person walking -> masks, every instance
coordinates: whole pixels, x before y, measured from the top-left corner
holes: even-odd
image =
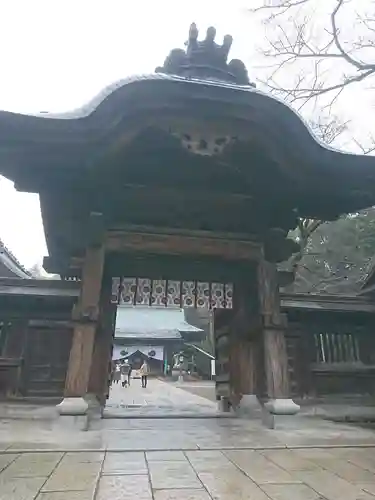
[[[121,374],[120,368],[119,364],[116,363],[114,370],[113,379],[113,383],[114,383],[118,384],[120,380]]]
[[[149,366],[147,362],[148,361],[144,361],[140,369],[141,378],[142,384],[142,388],[146,388],[147,387],[147,383],[149,372]]]
[[[125,363],[121,365],[121,381],[122,387],[127,387],[128,381],[129,365],[126,363]]]
[[[126,364],[127,362],[129,367],[128,370],[128,375],[127,373],[128,379],[128,385],[130,388],[130,382],[132,371],[132,365],[128,362],[130,361],[126,360]]]

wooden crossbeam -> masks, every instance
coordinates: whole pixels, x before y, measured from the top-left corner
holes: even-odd
[[[106,246],[107,250],[115,252],[138,252],[177,255],[212,256],[234,261],[239,260],[253,260],[258,261],[261,257],[261,245],[255,242],[243,240],[238,241],[213,237],[205,237],[178,235],[117,231],[110,231],[107,236],[106,241]]]

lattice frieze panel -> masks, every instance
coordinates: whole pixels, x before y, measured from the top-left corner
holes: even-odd
[[[121,281],[120,291],[120,295],[118,303],[125,305],[135,305],[135,300],[137,288],[137,278],[123,278]]]
[[[225,288],[224,284],[220,283],[212,283],[211,286],[211,307],[214,309],[218,309],[225,308]]]
[[[233,307],[233,284],[229,283],[230,284],[225,284],[225,306],[224,308],[228,309],[232,309]]]
[[[230,283],[205,282],[195,281],[157,280],[153,280],[146,278],[124,277],[122,278],[113,278],[112,283],[112,295],[111,299],[112,303],[117,303],[123,306],[136,306],[134,305],[165,307],[184,308],[190,307],[220,309],[233,309],[233,285]]]
[[[150,279],[144,278],[138,278],[137,282],[136,299],[136,304],[145,306],[146,305],[150,305],[151,299],[152,284]]]
[[[121,281],[119,277],[112,279],[111,301],[113,303],[118,303],[120,296],[120,289]]]
[[[166,294],[166,280],[153,280],[152,285],[152,289],[151,304],[149,305],[158,306],[165,306],[166,304],[167,299]]]
[[[193,281],[185,281],[181,283],[181,288],[182,292],[181,297],[181,307],[185,308],[190,307],[195,307],[196,305],[196,283]]]
[[[168,281],[167,294],[167,306],[172,307],[181,307],[181,282],[179,281],[174,281],[170,280],[172,281]]]
[[[210,308],[211,304],[210,289],[210,283],[206,282],[198,282],[196,285],[196,306],[199,308]]]

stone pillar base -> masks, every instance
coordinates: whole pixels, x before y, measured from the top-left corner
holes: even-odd
[[[63,430],[63,429],[72,431],[76,430],[81,431],[87,431],[89,426],[89,419],[88,415],[60,415],[57,421],[57,425],[58,429]]]
[[[242,396],[241,400],[237,409],[236,408],[236,412],[240,417],[244,417],[251,418],[256,417],[260,418],[262,409],[262,407],[256,395],[254,394],[247,394]]]
[[[84,399],[88,405],[88,409],[87,413],[88,413],[90,419],[95,419],[102,418],[104,408],[99,401],[95,394],[88,393],[84,398]]]
[[[301,407],[295,403],[292,399],[272,399],[264,404],[265,409],[269,411],[271,414],[280,415],[294,415],[298,413]]]
[[[270,429],[274,429],[280,425],[288,422],[292,416],[297,414],[300,410],[300,406],[295,403],[292,399],[274,399],[265,403],[262,412],[262,422],[264,426]]]
[[[58,420],[58,424],[69,429],[74,429],[86,431],[88,428],[88,414],[89,406],[87,402],[84,398],[80,397],[68,397],[63,399],[61,403],[56,406],[59,416]]]
[[[218,401],[218,411],[227,413],[231,411],[231,407],[230,402],[228,397],[221,397]]]

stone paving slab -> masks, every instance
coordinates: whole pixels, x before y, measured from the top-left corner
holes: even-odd
[[[38,494],[39,491],[45,481],[45,478],[39,477],[17,478],[4,476],[3,478],[0,473],[0,500],[34,500]]]
[[[16,454],[0,454],[0,473],[14,461],[20,455]]]
[[[262,486],[263,491],[269,496],[266,498],[269,498],[276,500],[322,500],[322,496],[311,488],[304,484],[267,484]]]
[[[185,461],[186,459],[184,452],[180,450],[178,451],[152,451],[146,452],[146,457],[148,462],[159,461]]]
[[[89,463],[60,463],[54,470],[42,488],[42,492],[74,491],[94,491],[95,486],[101,467],[101,463]]]
[[[176,490],[170,489],[172,490],[156,490],[154,493],[154,499],[157,500],[211,500],[212,498],[205,489],[200,489],[188,490],[178,489],[174,489]]]
[[[93,500],[93,495],[91,491],[67,491],[65,492],[53,492],[39,493],[35,500]]]
[[[148,471],[144,453],[140,452],[132,452],[128,453],[118,452],[110,452],[106,454],[102,471],[103,475],[147,475]]]
[[[152,495],[151,488],[148,477],[143,475],[124,475],[120,476],[105,476],[101,478],[96,499],[101,500],[152,500]]]
[[[256,451],[250,450],[234,450],[225,452],[226,457],[249,477],[258,484],[276,483],[280,484],[285,483],[296,483],[300,482],[295,474],[293,475],[269,460],[264,456]]]
[[[158,490],[163,489],[200,489],[201,484],[193,468],[187,460],[183,461],[156,461],[148,463],[151,478],[151,482],[154,488]]]
[[[48,478],[52,473],[62,458],[62,453],[31,453],[27,454],[22,454],[3,470],[3,474],[16,478],[39,477]]]
[[[229,450],[207,450],[159,452],[125,452],[27,453],[15,455],[0,455],[3,467],[0,477],[0,500],[94,500],[135,500],[248,500],[370,500],[375,498],[375,448],[367,449],[356,448],[344,449],[340,448],[322,449],[303,448],[296,450]]]

